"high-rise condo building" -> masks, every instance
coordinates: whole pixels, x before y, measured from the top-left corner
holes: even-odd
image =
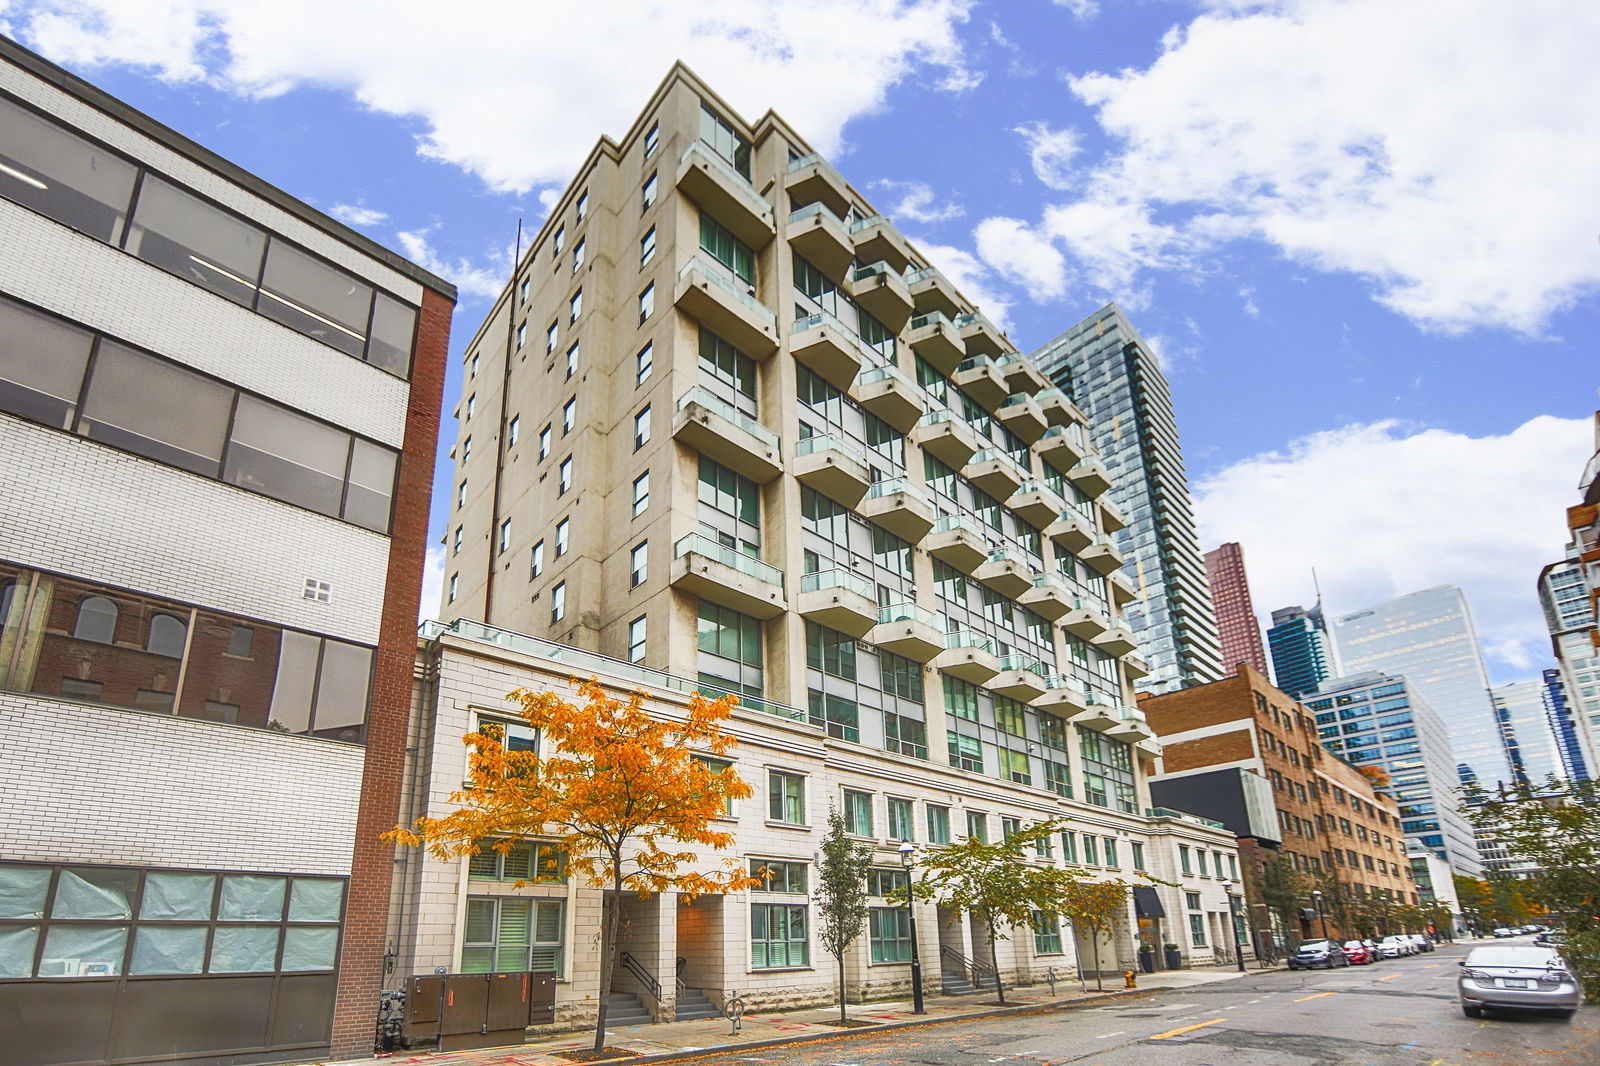
[[[1545,616],[1568,713],[1585,762],[1591,773],[1600,772],[1600,624],[1596,624],[1600,608],[1600,480],[1595,475],[1600,466],[1600,415],[1597,415],[1597,452],[1586,469],[1580,486],[1583,502],[1568,509],[1566,519],[1572,536],[1563,560],[1545,567],[1539,575],[1538,592]]]
[[[1566,776],[1558,737],[1552,727],[1552,712],[1546,682],[1542,679],[1507,683],[1491,688],[1490,693],[1495,715],[1515,783],[1538,783],[1550,776]]]
[[[0,564],[0,901],[0,1056],[10,1065],[299,1061],[370,1054],[382,974],[393,852],[377,836],[397,819],[415,653],[414,638],[454,287],[66,72],[0,37]]]
[[[1151,670],[1138,687],[1157,693],[1216,680],[1226,675],[1209,588],[1197,536],[1168,383],[1148,345],[1116,305],[1109,304],[1037,350],[1032,358],[1057,386],[1074,399],[1088,415],[1094,441],[1113,486],[1108,495],[1128,521],[1117,542],[1139,596],[1126,609],[1127,621]]]
[[[1462,782],[1474,782],[1487,789],[1514,779],[1496,715],[1490,702],[1488,680],[1472,618],[1464,593],[1453,585],[1441,585],[1395,598],[1333,619],[1332,632],[1342,671],[1347,676],[1374,670],[1404,676],[1446,725]]]
[[[1318,686],[1338,672],[1332,644],[1320,602],[1310,610],[1297,605],[1272,611],[1267,640],[1271,652],[1275,684],[1285,692],[1296,698],[1303,698],[1316,691]]]
[[[1560,671],[1556,669],[1545,669],[1541,675],[1545,704],[1548,711],[1551,732],[1555,738],[1561,761],[1561,774],[1570,780],[1583,781],[1591,779],[1592,772],[1582,746],[1578,724],[1574,718]]]
[[[1215,612],[1224,669],[1231,671],[1241,662],[1247,662],[1265,677],[1269,673],[1259,625],[1251,597],[1242,549],[1238,543],[1228,542],[1205,554],[1204,563]]]

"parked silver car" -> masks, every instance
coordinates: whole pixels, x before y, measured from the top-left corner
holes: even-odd
[[[1531,946],[1486,946],[1473,949],[1462,962],[1458,978],[1458,990],[1462,1011],[1467,1017],[1480,1018],[1485,1008],[1555,1011],[1571,1017],[1583,1000],[1583,987],[1559,953],[1548,947]]]

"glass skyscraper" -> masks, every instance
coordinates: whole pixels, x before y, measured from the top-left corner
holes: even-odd
[[[1550,776],[1566,776],[1556,735],[1552,730],[1546,685],[1541,679],[1508,683],[1492,688],[1490,694],[1512,775],[1518,783],[1538,783]]]
[[[1109,495],[1128,521],[1116,542],[1126,561],[1123,572],[1134,580],[1140,595],[1125,608],[1125,618],[1151,671],[1138,686],[1156,694],[1217,680],[1224,676],[1217,626],[1193,516],[1168,383],[1145,341],[1115,304],[1109,304],[1034,352],[1031,358],[1089,417],[1094,445],[1100,452],[1112,483]]]
[[[1588,585],[1584,577],[1578,543],[1568,544],[1566,559],[1543,568],[1538,581],[1538,591],[1555,655],[1565,709],[1587,771],[1600,774],[1600,646],[1595,643],[1596,618]]]
[[[1268,631],[1267,640],[1272,660],[1275,685],[1290,695],[1300,699],[1316,691],[1319,685],[1337,672],[1332,646],[1320,603],[1309,611],[1298,605],[1272,611],[1272,626]]]
[[[1374,670],[1405,676],[1447,726],[1461,781],[1488,788],[1515,780],[1490,697],[1488,681],[1471,615],[1463,592],[1453,585],[1442,585],[1402,596],[1333,619],[1332,633],[1343,672],[1348,675]]]
[[[1552,734],[1555,738],[1562,765],[1562,775],[1573,781],[1590,780],[1591,771],[1580,742],[1578,725],[1574,720],[1559,669],[1547,669],[1542,672],[1542,686]]]

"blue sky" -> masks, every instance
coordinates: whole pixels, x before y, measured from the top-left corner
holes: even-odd
[[[1586,45],[1600,38],[1600,7],[1586,0],[1101,0],[705,0],[692,6],[609,2],[461,5],[448,13],[416,1],[0,0],[0,29],[254,172],[418,260],[462,286],[452,348],[458,355],[506,274],[517,219],[533,227],[599,134],[620,135],[675,57],[685,59],[750,119],[776,108],[1028,351],[1114,298],[1162,355],[1172,386],[1204,541],[1243,543],[1259,612],[1312,598],[1310,567],[1336,612],[1445,581],[1467,589],[1496,681],[1527,677],[1549,658],[1532,582],[1565,543],[1562,515],[1591,449],[1600,342],[1600,75]],[[453,366],[445,412],[455,404],[460,366]],[[435,540],[447,501],[435,500]],[[455,435],[446,417],[441,457]]]

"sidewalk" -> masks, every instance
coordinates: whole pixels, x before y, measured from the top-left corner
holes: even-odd
[[[1105,992],[1096,992],[1092,980],[1086,993],[1076,980],[1058,983],[1054,996],[1044,984],[1006,991],[1006,1007],[997,1006],[993,991],[965,996],[927,996],[924,1016],[913,1015],[910,1000],[848,1005],[849,1019],[874,1024],[845,1030],[837,1027],[838,1005],[774,1014],[745,1014],[739,1034],[731,1034],[731,1023],[723,1018],[644,1025],[608,1030],[607,1046],[639,1057],[615,1061],[658,1062],[713,1051],[761,1048],[961,1019],[1092,1004],[1157,990],[1183,988],[1246,976],[1230,966],[1139,974],[1137,991],[1123,990],[1120,980],[1105,979]],[[342,1066],[570,1066],[571,1061],[557,1053],[592,1047],[592,1030],[536,1038],[528,1043],[503,1047],[449,1052],[400,1051],[387,1058],[342,1061]],[[1249,974],[1273,972],[1251,968]]]

